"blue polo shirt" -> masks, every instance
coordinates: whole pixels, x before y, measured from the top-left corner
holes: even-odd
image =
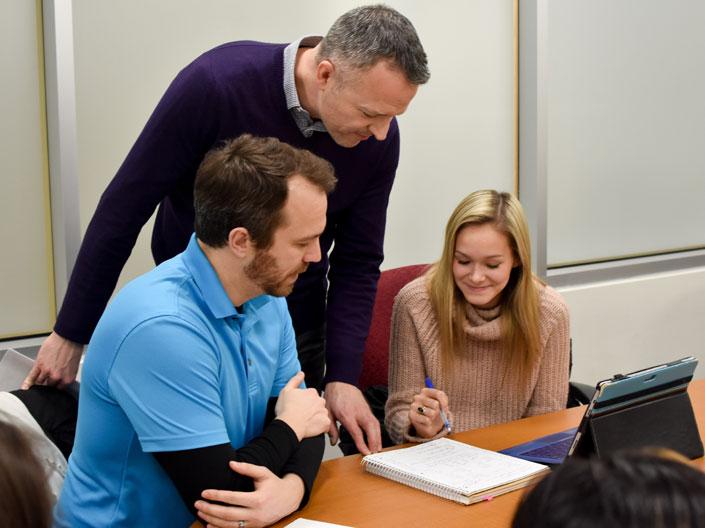
[[[55,510],[55,525],[63,527],[100,526],[188,526],[194,520],[167,474],[150,453],[154,452],[187,450],[230,442],[237,449],[262,432],[268,398],[277,396],[288,380],[300,369],[291,321],[284,298],[261,296],[246,302],[239,313],[230,301],[209,261],[193,235],[185,251],[125,286],[104,313],[92,337],[83,368],[77,434],[63,490]]]

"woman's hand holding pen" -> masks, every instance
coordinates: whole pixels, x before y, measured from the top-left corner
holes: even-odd
[[[448,402],[448,397],[443,391],[431,388],[423,388],[421,393],[414,395],[409,410],[409,416],[411,424],[415,429],[418,436],[424,438],[430,438],[434,436],[445,427],[444,419],[441,412],[442,410],[446,417],[449,417]]]

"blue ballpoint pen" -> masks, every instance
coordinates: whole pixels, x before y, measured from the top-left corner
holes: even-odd
[[[450,423],[448,420],[446,415],[442,409],[440,409],[440,415],[446,429],[449,434],[452,432]],[[425,379],[425,386],[428,388],[433,389],[435,388],[430,377],[427,376]]]

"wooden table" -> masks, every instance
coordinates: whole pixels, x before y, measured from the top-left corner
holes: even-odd
[[[273,526],[284,527],[298,517],[340,524],[358,528],[437,527],[448,528],[459,527],[508,528],[523,490],[500,496],[489,501],[467,506],[455,503],[365,472],[360,463],[361,455],[352,455],[324,462],[317,477],[309,503],[304,510],[291,515]],[[451,435],[453,439],[491,450],[500,450],[545,435],[577,426],[584,411],[584,406],[545,415],[533,417],[495,426]],[[689,391],[701,435],[705,440],[705,379],[692,382]],[[705,470],[705,461],[701,458],[693,463]]]

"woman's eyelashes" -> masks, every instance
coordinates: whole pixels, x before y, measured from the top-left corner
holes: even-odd
[[[470,265],[472,262],[469,260],[458,258],[456,256],[456,261],[458,265],[465,266]],[[492,262],[494,263],[486,263],[485,266],[489,269],[494,270],[499,268],[500,267],[502,263]]]

